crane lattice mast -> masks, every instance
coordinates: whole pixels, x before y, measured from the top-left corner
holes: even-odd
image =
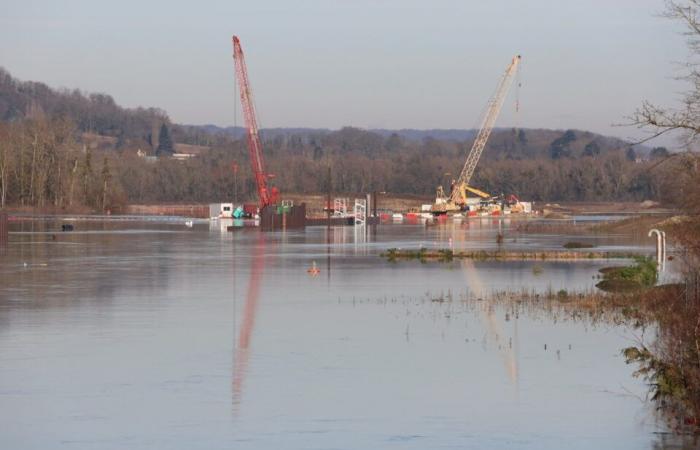
[[[481,124],[481,127],[473,144],[459,178],[456,184],[457,186],[468,185],[476,167],[499,114],[507,93],[516,73],[521,58],[518,54],[512,60],[505,73],[502,77],[492,98],[489,100],[487,112]],[[453,189],[451,201],[457,203],[459,194],[459,189]]]
[[[267,182],[268,175],[265,171],[265,167],[262,144],[260,138],[251,88],[244,56],[238,36],[232,36],[233,48],[233,57],[236,76],[240,92],[240,96],[247,132],[248,144],[251,162],[259,197],[260,208],[263,208],[274,203],[276,195],[268,189]]]

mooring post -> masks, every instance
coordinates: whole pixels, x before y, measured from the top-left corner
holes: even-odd
[[[662,271],[665,270],[666,254],[666,235],[665,231],[661,231],[662,237]]]
[[[656,252],[657,268],[660,272],[663,270],[666,250],[665,249],[665,233],[657,229],[651,229],[648,234],[648,237],[652,237],[653,234],[656,234]]]

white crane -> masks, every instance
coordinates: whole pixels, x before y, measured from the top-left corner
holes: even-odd
[[[494,94],[489,101],[486,113],[481,123],[480,129],[472,146],[459,177],[452,187],[450,197],[446,199],[443,189],[439,186],[436,202],[433,208],[434,212],[443,213],[449,211],[459,210],[466,202],[466,192],[469,191],[483,197],[489,197],[486,193],[470,187],[469,183],[483,151],[497,119],[505,99],[516,73],[521,59],[521,55],[515,55],[501,78]]]

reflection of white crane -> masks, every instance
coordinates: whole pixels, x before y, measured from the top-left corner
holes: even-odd
[[[481,126],[459,177],[452,187],[448,198],[445,194],[443,188],[439,187],[435,205],[433,207],[433,212],[442,213],[463,209],[466,203],[467,191],[471,192],[482,197],[489,197],[486,193],[470,187],[469,183],[497,119],[505,99],[516,73],[522,56],[518,55],[513,58],[501,79],[494,94],[489,101],[486,114],[481,122]]]
[[[488,332],[498,345],[508,377],[517,389],[518,383],[518,345],[517,318],[514,319],[514,325],[513,342],[505,342],[505,334],[496,318],[494,309],[492,305],[486,305],[487,310],[480,309],[483,321],[487,328]],[[472,261],[467,259],[463,259],[462,264],[470,289],[477,295],[483,295],[485,291],[482,283],[477,274]]]

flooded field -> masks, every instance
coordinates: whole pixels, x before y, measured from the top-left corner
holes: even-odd
[[[570,318],[544,309],[491,303],[485,299],[495,291],[594,290],[598,268],[626,261],[454,261],[450,263],[388,262],[377,255],[388,248],[497,249],[497,233],[503,233],[502,248],[513,250],[558,250],[573,236],[518,233],[510,222],[489,219],[427,227],[420,225],[381,225],[362,233],[351,227],[264,234],[252,229],[226,232],[203,221],[188,229],[181,221],[75,221],[75,232],[61,234],[58,222],[14,222],[9,246],[0,252],[0,449],[131,449],[150,448],[187,449],[371,449],[410,448],[629,449],[662,448],[675,442],[644,400],[648,386],[631,376],[635,367],[626,365],[619,350],[640,340],[640,331],[617,325]],[[598,250],[652,253],[652,240],[610,235],[574,238],[594,244]]]

